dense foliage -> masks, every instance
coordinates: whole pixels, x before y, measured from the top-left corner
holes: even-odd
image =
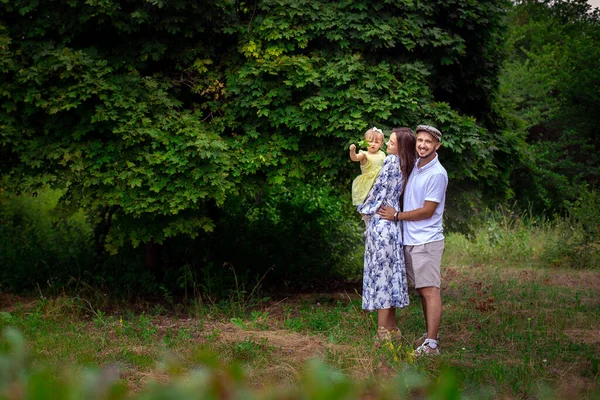
[[[0,164],[3,186],[11,192],[32,192],[45,185],[63,190],[61,205],[68,210],[84,209],[91,217],[98,265],[106,261],[105,249],[113,253],[144,243],[159,264],[166,257],[155,249],[170,238],[198,237],[199,259],[216,266],[236,258],[243,268],[256,261],[264,271],[273,259],[306,269],[317,260],[304,254],[323,254],[320,265],[339,264],[361,242],[356,228],[336,223],[355,215],[348,206],[350,182],[359,169],[347,159],[348,144],[373,124],[383,127],[432,123],[445,132],[443,159],[452,179],[449,227],[460,227],[463,212],[483,198],[504,199],[509,193],[509,159],[516,143],[495,132],[491,109],[501,59],[506,1],[364,1],[321,2],[292,0],[229,1],[147,0],[67,2],[20,0],[0,3]],[[231,238],[249,253],[215,255],[215,248],[226,248]],[[306,227],[303,242],[297,242],[298,223]],[[308,202],[324,205],[316,215]]]
[[[226,22],[226,12],[215,2],[134,2],[130,3],[112,2],[64,3],[23,1],[4,3],[0,6],[2,105],[1,112],[3,166],[16,183],[25,183],[33,176],[35,182],[51,182],[66,189],[68,198],[87,210],[100,210],[102,216],[119,211],[119,226],[130,226],[109,234],[109,244],[116,249],[128,239],[135,243],[153,238],[157,240],[182,232],[193,234],[197,229],[211,230],[213,223],[204,212],[184,213],[190,209],[201,209],[206,202],[221,204],[234,185],[228,177],[231,167],[226,142],[196,112],[174,93],[180,83],[181,66],[213,53],[218,28],[209,21]]]
[[[465,229],[472,212],[514,197],[522,209],[532,205],[535,213],[572,211],[575,215],[598,183],[598,112],[600,37],[599,18],[583,0],[502,2],[488,1],[372,2],[353,0],[332,3],[292,0],[234,1],[90,1],[85,3],[20,0],[0,3],[0,166],[5,192],[27,193],[48,186],[61,189],[60,209],[68,215],[82,208],[94,229],[81,227],[95,254],[82,270],[105,271],[123,264],[107,257],[104,249],[123,256],[142,243],[156,273],[185,274],[180,271],[219,268],[226,262],[260,275],[274,266],[290,279],[286,268],[304,276],[354,268],[361,227],[349,204],[349,184],[359,169],[347,159],[347,145],[373,124],[384,128],[430,122],[444,131],[444,145],[439,154],[451,180],[446,225],[449,230]],[[12,206],[3,213],[3,223],[28,215],[21,206]],[[143,263],[143,250],[130,255]],[[509,28],[506,42],[502,37],[507,23]]]
[[[65,3],[58,7],[51,1],[22,1],[2,3],[1,33],[2,131],[3,170],[19,181],[31,176],[66,187],[70,199],[86,209],[114,208],[118,215],[108,243],[115,249],[129,242],[161,241],[174,234],[213,230],[215,220],[209,208],[247,188],[255,193],[266,185],[283,185],[288,178],[317,182],[324,176],[347,179],[351,172],[343,150],[348,141],[374,123],[389,126],[433,122],[448,133],[449,161],[454,178],[496,177],[489,148],[492,138],[470,118],[460,116],[455,110],[465,110],[471,115],[485,115],[495,83],[503,6],[493,1],[438,3],[348,1],[332,3],[289,1],[228,2],[152,1]],[[436,103],[435,93],[449,104]],[[347,191],[348,180],[339,186]]]
[[[600,116],[597,111],[600,98],[600,67],[597,61],[600,57],[600,12],[597,8],[594,12],[585,0],[555,1],[520,1],[511,12],[506,45],[508,57],[501,74],[498,108],[510,130],[519,134],[527,143],[523,148],[520,168],[514,171],[512,180],[517,199],[532,205],[537,213],[565,212],[571,203],[587,193],[586,187],[597,187],[600,182],[600,135]]]
[[[48,193],[38,197],[24,196],[10,196],[0,193],[0,271],[0,281],[2,285],[16,291],[33,288],[40,282],[44,282],[47,286],[51,286],[56,282],[62,285],[72,277],[78,277],[85,274],[85,269],[91,265],[93,260],[93,248],[91,244],[91,228],[81,213],[57,220],[52,217],[59,193]]]

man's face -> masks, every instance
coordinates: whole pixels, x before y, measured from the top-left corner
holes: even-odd
[[[422,159],[427,159],[432,156],[437,150],[440,146],[440,142],[431,134],[425,131],[420,131],[417,133],[416,144],[416,148],[418,156]]]

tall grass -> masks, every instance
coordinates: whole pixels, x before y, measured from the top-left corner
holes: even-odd
[[[595,208],[588,202],[574,205],[570,216],[563,218],[556,217],[552,219],[532,215],[530,212],[516,212],[506,207],[499,207],[493,211],[486,211],[478,218],[481,222],[474,230],[473,236],[469,238],[462,234],[450,233],[446,235],[446,250],[443,258],[452,265],[483,265],[533,267],[568,267],[582,269],[600,269],[600,208]],[[597,218],[599,226],[593,225]]]
[[[328,226],[334,222],[321,223],[301,234],[291,229],[285,241],[295,252],[290,253],[282,247],[273,245],[277,232],[276,224],[261,226],[270,236],[258,239],[259,235],[246,234],[265,243],[260,252],[264,254],[260,275],[251,269],[242,259],[254,259],[237,243],[232,243],[228,238],[235,237],[249,249],[253,245],[242,237],[223,232],[220,244],[216,238],[202,243],[175,238],[166,246],[161,256],[163,278],[156,276],[144,265],[144,249],[123,248],[119,254],[100,260],[96,258],[91,225],[81,211],[70,214],[59,212],[56,207],[61,192],[46,189],[37,196],[15,195],[5,192],[0,193],[0,287],[16,292],[33,291],[60,293],[65,286],[97,290],[123,297],[130,297],[160,294],[173,307],[173,296],[180,294],[187,299],[192,296],[198,300],[198,295],[238,298],[243,286],[259,288],[274,281],[298,287],[313,282],[314,277],[337,276],[338,272],[354,278],[362,271],[361,225],[356,223],[356,214],[343,221],[344,229],[320,232],[321,239],[310,239],[324,245],[318,248],[304,247],[296,241],[297,236],[311,236],[321,226]],[[597,191],[583,190],[578,201],[569,205],[569,215],[562,217],[545,218],[505,206],[480,213],[471,238],[451,232],[447,234],[446,259],[454,264],[473,265],[551,266],[584,269],[598,269],[600,261],[600,196]],[[328,198],[327,207],[334,214],[333,221],[345,215],[332,198]],[[312,254],[297,265],[296,251]],[[226,253],[226,257],[235,255],[240,263],[218,261]],[[276,254],[279,261],[270,265],[263,262]],[[215,246],[222,248],[221,257],[212,252]],[[228,273],[230,265],[235,265],[235,274]],[[331,215],[327,208],[318,215]],[[333,259],[339,260],[339,266],[331,264]],[[301,206],[293,211],[300,214]],[[291,275],[287,273],[290,268],[295,272]],[[327,253],[332,258],[322,258]],[[330,276],[332,269],[338,271]]]

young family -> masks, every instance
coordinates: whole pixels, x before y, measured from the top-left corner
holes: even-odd
[[[409,304],[408,285],[414,286],[421,298],[426,331],[421,338],[415,351],[416,355],[439,354],[439,330],[442,313],[440,268],[444,245],[442,222],[448,180],[446,171],[438,160],[437,151],[441,144],[442,133],[432,126],[418,125],[415,133],[409,128],[394,128],[387,143],[387,157],[379,150],[383,143],[383,132],[375,127],[366,132],[365,137],[369,144],[368,150],[357,153],[354,144],[350,148],[350,159],[361,163],[361,173],[353,183],[353,201],[366,224],[362,305],[364,310],[377,311],[378,336],[382,338],[399,332],[396,321],[396,308],[403,308]]]

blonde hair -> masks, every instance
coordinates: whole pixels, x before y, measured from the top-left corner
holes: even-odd
[[[379,129],[375,127],[371,128],[365,132],[364,137],[365,140],[370,141],[377,135],[381,137],[383,143],[384,140],[385,142],[385,138],[383,132]]]

